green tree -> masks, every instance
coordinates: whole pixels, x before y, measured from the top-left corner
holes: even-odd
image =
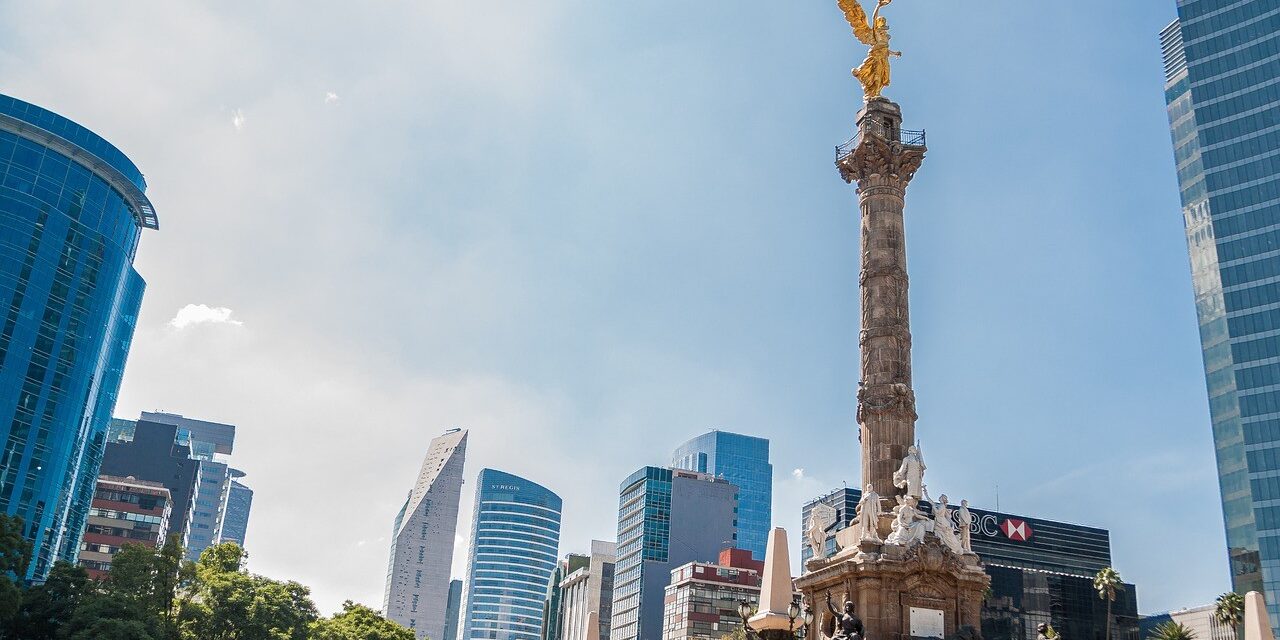
[[[44,584],[29,588],[24,595],[21,609],[13,626],[13,636],[25,640],[56,640],[60,629],[69,622],[79,606],[95,593],[93,584],[84,568],[60,561],[53,566]]]
[[[236,543],[225,543],[205,550],[196,564],[189,596],[180,599],[178,620],[182,639],[192,640],[308,640],[310,629],[319,616],[306,587],[296,582],[282,582],[247,573],[242,566],[247,555]]]
[[[0,514],[0,571],[20,579],[25,576],[32,551],[31,543],[23,536],[22,531],[24,523],[21,517],[15,516],[8,516]]]
[[[160,621],[142,611],[138,602],[114,593],[103,592],[91,595],[76,608],[69,621],[63,626],[58,637],[68,640],[165,640],[166,636],[160,626]]]
[[[1214,618],[1220,623],[1229,627],[1239,636],[1239,628],[1243,621],[1245,608],[1244,598],[1237,592],[1228,592],[1219,596],[1215,602]]]
[[[1183,625],[1170,620],[1161,624],[1155,628],[1149,638],[1151,640],[1196,640],[1196,635],[1192,631]]]
[[[0,630],[12,628],[21,607],[23,595],[19,585],[26,573],[32,550],[31,544],[22,535],[23,521],[20,517],[14,516],[0,515]]]
[[[730,633],[722,635],[720,640],[748,640],[745,628],[740,626]]]
[[[184,568],[183,549],[175,537],[159,549],[133,544],[126,545],[113,557],[108,578],[103,586],[104,592],[117,600],[131,605],[130,609],[140,615],[140,619],[150,627],[162,629],[166,636],[175,636],[177,631],[176,604],[190,573],[191,568]]]
[[[1094,586],[1099,598],[1107,602],[1106,625],[1106,640],[1111,640],[1111,633],[1113,625],[1112,612],[1112,607],[1118,592],[1124,590],[1123,579],[1113,567],[1105,567],[1095,576]]]
[[[311,640],[415,640],[415,635],[413,631],[383,617],[377,612],[367,607],[348,600],[343,605],[343,611],[327,619],[319,620],[312,625]]]

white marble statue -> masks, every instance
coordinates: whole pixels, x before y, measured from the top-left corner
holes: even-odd
[[[871,484],[867,484],[862,497],[856,508],[859,526],[861,530],[861,540],[878,543],[882,541],[878,529],[880,517],[882,512],[881,505],[881,496],[875,492]]]
[[[826,555],[825,551],[827,531],[837,520],[836,510],[828,505],[820,503],[811,508],[807,533],[808,543],[815,559],[823,559]]]
[[[922,496],[923,480],[926,467],[918,446],[911,446],[898,471],[894,473],[893,480],[896,487],[905,489],[907,495],[919,500]]]
[[[929,523],[927,519],[918,512],[917,505],[917,499],[911,496],[897,497],[899,505],[894,508],[895,516],[891,533],[885,541],[888,544],[903,546],[923,540]]]
[[[958,523],[960,528],[960,542],[965,553],[972,553],[972,527],[974,519],[972,514],[968,507],[969,505],[968,500],[962,500],[961,505],[957,512]]]
[[[932,504],[934,514],[933,533],[944,545],[957,554],[963,554],[964,550],[953,524],[952,511],[949,507],[948,499],[945,494],[941,496],[938,502],[933,502],[928,495],[927,488],[924,488],[925,499]]]

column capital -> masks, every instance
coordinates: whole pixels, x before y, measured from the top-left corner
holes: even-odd
[[[857,182],[860,190],[864,195],[896,195],[900,196],[923,163],[926,150],[924,145],[908,145],[894,139],[887,138],[877,132],[869,134],[865,130],[856,138],[857,144],[845,155],[839,158],[836,164],[845,183]],[[883,194],[875,193],[883,189]]]
[[[837,149],[837,166],[843,179],[848,183],[857,182],[863,195],[902,195],[894,191],[904,190],[922,164],[927,147],[925,131],[910,131],[902,129],[901,108],[896,104],[882,97],[870,100],[859,113],[857,121],[858,133],[854,138]],[[882,193],[873,193],[884,188]]]

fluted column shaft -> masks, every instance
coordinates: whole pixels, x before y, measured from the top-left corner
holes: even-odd
[[[843,178],[857,183],[861,217],[861,330],[860,334],[861,372],[857,415],[862,446],[862,478],[884,497],[901,493],[893,484],[893,476],[915,439],[915,399],[912,387],[911,351],[904,213],[906,187],[924,159],[924,145],[903,145],[900,141],[901,116],[898,106],[884,98],[871,100],[859,116],[859,138],[855,146],[837,162]]]

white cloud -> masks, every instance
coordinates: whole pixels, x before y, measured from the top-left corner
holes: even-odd
[[[792,471],[793,477],[798,480],[804,479],[805,475],[805,470],[802,468],[797,468]]]
[[[244,112],[238,108],[233,111],[232,124],[236,131],[242,130],[245,120]]]
[[[225,307],[212,307],[202,304],[188,304],[179,310],[173,319],[168,322],[169,326],[180,330],[194,324],[228,324],[239,326],[244,324],[240,321],[232,318],[233,311]]]
[[[339,95],[336,92],[330,91],[325,94],[324,100],[324,104],[330,104],[337,103],[340,99]]]

